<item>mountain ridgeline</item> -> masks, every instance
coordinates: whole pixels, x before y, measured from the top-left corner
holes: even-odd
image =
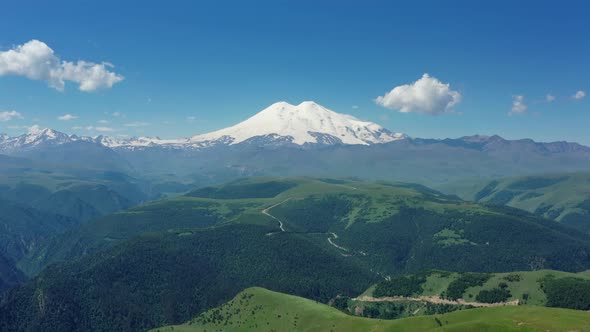
[[[245,176],[279,176],[354,177],[393,181],[419,182],[428,185],[438,185],[461,179],[516,176],[536,173],[581,171],[590,168],[590,148],[574,143],[563,142],[539,143],[528,139],[518,140],[505,140],[498,136],[472,136],[443,140],[411,138],[404,134],[390,131],[374,123],[360,120],[349,115],[337,113],[313,102],[304,102],[298,105],[280,102],[270,106],[241,123],[214,132],[181,139],[161,139],[157,137],[139,137],[120,139],[105,136],[91,137],[70,135],[47,129],[14,137],[0,136],[0,153],[42,162],[51,165],[126,172],[135,176],[170,177],[178,184],[183,177],[189,177],[192,183],[203,185],[223,182]]]
[[[507,207],[486,206],[464,201],[421,186],[402,183],[373,183],[350,180],[263,177],[238,180],[223,185],[196,189],[185,195],[147,204],[86,223],[56,238],[47,246],[28,255],[19,265],[34,279],[7,292],[0,306],[0,329],[8,331],[40,330],[97,331],[127,330],[140,331],[168,324],[179,324],[229,300],[243,288],[258,286],[325,302],[339,295],[356,296],[384,277],[432,269],[485,272],[550,269],[578,271],[590,268],[590,238],[584,234],[533,214]]]

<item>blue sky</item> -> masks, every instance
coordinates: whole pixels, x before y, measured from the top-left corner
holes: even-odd
[[[99,135],[97,128],[112,128],[110,135],[158,135],[166,138],[190,136],[235,124],[276,101],[283,100],[293,103],[313,100],[335,111],[352,115],[416,137],[456,137],[473,134],[498,134],[510,138],[531,138],[544,141],[567,140],[590,144],[590,98],[572,98],[579,91],[590,92],[590,26],[588,19],[589,6],[580,1],[495,1],[485,5],[470,1],[422,1],[418,3],[384,1],[101,1],[23,1],[4,2],[0,24],[0,51],[4,52],[36,39],[50,47],[61,60],[114,64],[103,68],[125,78],[109,87],[102,86],[92,91],[80,91],[78,83],[67,78],[62,92],[44,81],[16,75],[0,75],[0,112],[18,112],[19,116],[0,116],[0,131],[17,135],[33,125],[86,135]],[[417,81],[426,72],[462,96],[451,112],[401,112],[378,105],[374,100],[397,87]],[[515,96],[522,96],[526,111],[510,116]],[[66,114],[77,117],[66,121],[57,118]],[[547,93],[556,97],[551,103],[546,100]]]

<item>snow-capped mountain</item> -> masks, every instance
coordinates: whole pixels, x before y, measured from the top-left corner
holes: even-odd
[[[45,129],[29,133],[14,137],[9,137],[6,135],[0,135],[0,151],[9,152],[15,150],[27,148],[32,148],[36,146],[47,144],[48,145],[57,145],[65,143],[83,140],[84,139],[74,135],[70,135],[47,128]]]
[[[337,113],[308,100],[298,105],[293,105],[286,102],[279,102],[272,105],[246,120],[236,125],[213,132],[194,136],[190,138],[172,139],[161,139],[157,137],[145,137],[119,138],[101,135],[94,137],[70,135],[50,129],[45,129],[13,137],[0,134],[0,152],[8,153],[14,151],[48,145],[57,145],[76,142],[90,142],[114,149],[140,149],[152,147],[161,147],[181,149],[202,149],[214,146],[247,143],[261,145],[286,145],[290,144],[301,145],[317,144],[326,145],[340,144],[353,145],[367,145],[385,143],[406,138],[405,134],[393,133],[377,124],[360,120],[350,115]]]
[[[101,135],[91,139],[95,142],[107,147],[114,148],[139,147],[167,146],[185,147],[189,145],[188,139],[165,140],[158,137],[147,137],[145,136],[128,138],[124,139]]]
[[[210,133],[193,136],[189,141],[194,143],[203,142],[216,142],[221,140],[226,143],[236,144],[257,138],[267,141],[276,141],[300,145],[307,144],[357,144],[366,145],[384,143],[405,138],[406,135],[399,133],[393,133],[375,123],[362,121],[350,115],[337,113],[313,102],[307,101],[297,105],[293,105],[286,102],[279,102],[272,105],[246,120],[236,125]]]

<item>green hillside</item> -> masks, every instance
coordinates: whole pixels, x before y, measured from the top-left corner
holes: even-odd
[[[230,299],[242,289],[256,285],[325,302],[339,294],[353,295],[359,293],[378,280],[376,275],[333,251],[300,234],[290,233],[267,236],[274,229],[266,226],[232,224],[200,230],[152,233],[121,243],[111,248],[70,263],[49,266],[36,278],[9,291],[0,303],[0,331],[141,331],[165,324],[179,323]]]
[[[517,301],[522,305],[550,306],[574,309],[590,310],[590,271],[572,273],[550,270],[540,270],[538,271],[521,271],[502,273],[464,273],[436,271],[404,276],[394,276],[371,287],[357,298],[356,302],[361,302],[365,299],[389,297],[410,297],[419,300],[429,301],[426,297],[431,297],[454,301],[456,300],[477,306],[483,303],[512,302]],[[569,299],[556,298],[556,292],[575,286],[577,294]],[[349,305],[355,302],[351,300]]]
[[[232,182],[222,186],[202,188],[183,196],[168,199],[133,208],[92,222],[59,237],[33,254],[20,264],[29,275],[35,274],[48,264],[78,257],[83,254],[109,247],[147,232],[188,230],[228,224],[256,224],[275,228],[274,233],[280,233],[279,219],[285,232],[302,234],[321,245],[382,275],[415,272],[430,269],[444,269],[458,271],[503,271],[541,269],[546,268],[574,271],[590,268],[590,239],[585,235],[522,211],[503,207],[491,207],[463,201],[417,185],[361,182],[357,181],[301,178],[250,178]]]
[[[218,186],[197,189],[186,195],[143,205],[93,221],[54,239],[51,244],[22,260],[20,266],[32,276],[50,263],[54,263],[29,282],[10,291],[0,305],[1,328],[8,331],[37,330],[117,330],[138,331],[163,325],[180,323],[228,300],[242,289],[257,286],[326,302],[338,296],[354,297],[382,278],[432,269],[447,269],[457,271],[494,272],[548,268],[575,271],[590,269],[590,240],[587,235],[523,211],[506,207],[490,207],[463,201],[421,186],[399,183],[374,183],[346,180],[295,178],[250,178]],[[573,284],[573,289],[586,286]]]
[[[489,181],[466,181],[450,184],[440,188],[444,191],[456,194],[465,199],[486,203],[506,205],[525,210],[579,229],[585,232],[590,232],[590,173],[565,173],[549,175],[508,178]]]
[[[586,312],[530,306],[485,308],[468,310],[433,316],[425,316],[394,320],[379,320],[351,316],[331,307],[303,298],[274,292],[261,288],[250,288],[240,293],[231,301],[217,308],[208,311],[182,325],[168,326],[155,329],[151,332],[177,331],[186,332],[224,331],[354,331],[528,331],[590,331],[590,317]]]

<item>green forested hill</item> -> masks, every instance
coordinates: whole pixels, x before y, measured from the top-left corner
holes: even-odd
[[[34,250],[46,239],[78,224],[77,220],[59,215],[43,212],[33,208],[20,205],[0,199],[0,253],[2,253],[11,259],[17,261],[30,252],[28,251]]]
[[[506,331],[590,331],[590,317],[586,312],[562,309],[556,309],[530,306],[485,308],[465,310],[446,314],[391,320],[372,319],[350,316],[334,308],[302,298],[274,292],[260,288],[250,288],[237,295],[233,300],[207,312],[181,325],[163,327],[152,330],[152,332],[167,332],[171,331],[190,332],[221,331],[334,331],[417,331]]]
[[[20,266],[33,275],[49,264],[54,263],[29,282],[10,291],[1,302],[0,313],[3,330],[122,330],[137,331],[166,324],[178,324],[227,300],[244,288],[255,286],[326,301],[339,294],[350,296],[359,294],[371,284],[387,276],[438,268],[459,271],[494,272],[548,268],[576,271],[590,268],[590,238],[585,234],[523,211],[505,207],[491,207],[463,201],[420,186],[404,184],[372,183],[348,180],[293,178],[250,178],[215,187],[201,188],[186,195],[147,204],[93,221],[54,239],[50,244],[24,259]]]
[[[18,270],[13,260],[7,257],[2,253],[0,253],[0,294],[12,287],[22,282],[25,278],[22,272]]]
[[[227,301],[242,289],[256,284],[275,290],[303,296],[325,302],[338,294],[355,295],[379,279],[376,275],[334,252],[299,234],[291,233],[267,235],[273,228],[254,225],[228,225],[189,232],[164,232],[141,236],[94,255],[90,255],[72,263],[50,266],[35,279],[8,292],[0,304],[0,331],[143,331],[163,324],[180,323],[203,311]]]
[[[581,230],[587,233],[590,232],[590,173],[568,173],[518,177],[484,181],[480,180],[458,182],[442,186],[441,190],[458,195],[465,199],[491,204],[506,205],[529,211],[538,215],[554,220]]]
[[[417,271],[434,268],[458,271],[503,271],[551,268],[572,271],[590,268],[590,238],[586,235],[522,211],[505,207],[492,207],[461,201],[421,186],[335,180],[299,178],[252,178],[233,182],[223,186],[198,189],[185,196],[159,201],[105,217],[57,238],[48,246],[37,252],[22,264],[27,272],[34,274],[47,264],[77,257],[85,253],[104,248],[146,232],[173,231],[233,223],[259,224],[275,227],[275,232],[280,232],[278,219],[282,222],[284,231],[302,234],[324,246],[379,273],[386,274]]]

